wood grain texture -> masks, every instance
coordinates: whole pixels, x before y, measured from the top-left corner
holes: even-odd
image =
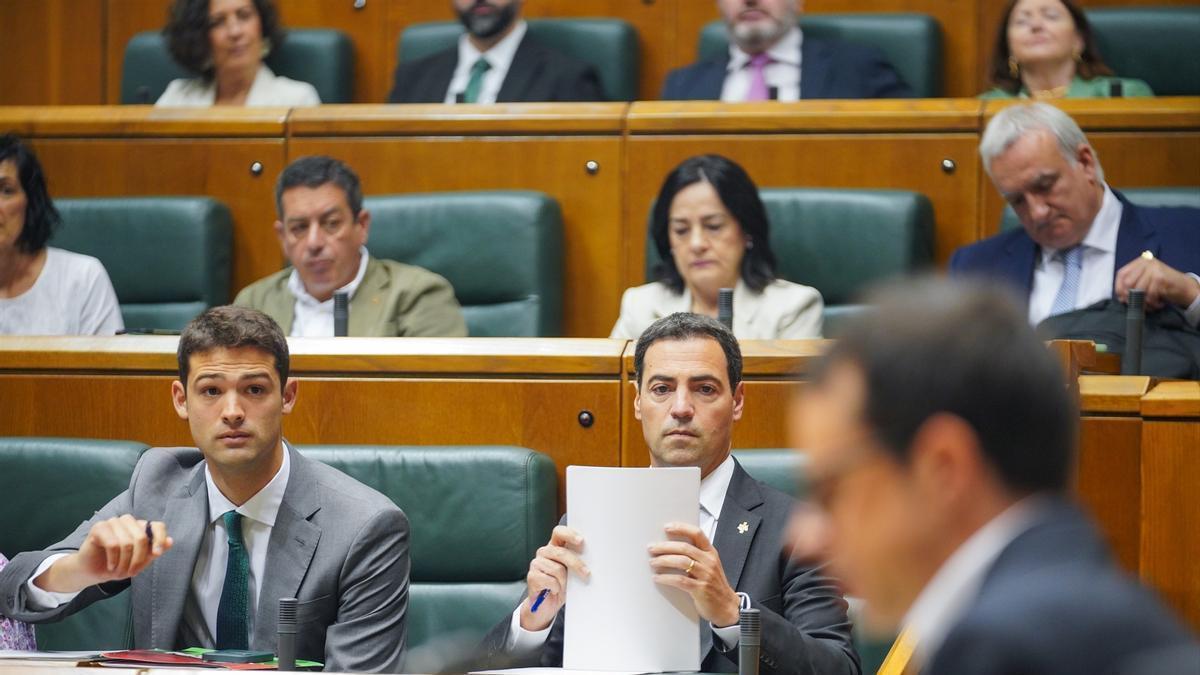
[[[1142,427],[1142,505],[1143,523],[1141,543],[1141,565],[1143,580],[1155,587],[1169,605],[1179,613],[1195,632],[1200,630],[1200,535],[1200,490],[1200,418],[1186,421],[1147,420]]]
[[[1141,446],[1142,420],[1138,418],[1105,417],[1085,415],[1081,418],[1080,445],[1076,467],[1076,493],[1081,502],[1096,520],[1122,567],[1131,575],[1139,574],[1142,518],[1141,485]]]
[[[916,100],[812,100],[782,104],[776,102],[731,104],[718,102],[636,102],[629,107],[628,128],[631,134],[724,132],[745,134],[785,132],[825,132],[854,130],[862,132],[973,131],[978,129],[983,103],[974,99],[920,99]]]
[[[558,201],[563,215],[564,335],[576,337],[607,336],[616,320],[624,279],[618,253],[621,249],[621,224],[623,197],[621,191],[622,139],[616,135],[561,137],[517,136],[374,138],[294,137],[289,143],[289,159],[309,154],[328,154],[348,162],[362,177],[365,195],[460,190],[527,189],[543,191]],[[588,161],[597,161],[600,171],[591,176],[584,167]]]
[[[340,30],[350,37],[354,50],[354,85],[352,102],[385,102],[388,89],[387,84],[392,74],[389,63],[387,20],[390,2],[365,2],[361,7],[355,7],[353,0],[275,0],[283,26],[290,28],[319,28]]]
[[[1083,375],[1079,377],[1080,405],[1081,410],[1088,414],[1103,413],[1117,413],[1135,415],[1141,410],[1142,398],[1153,386],[1153,378],[1142,376]]]
[[[106,6],[105,22],[106,44],[104,59],[106,80],[104,102],[113,105],[120,103],[121,74],[126,44],[137,34],[144,31],[161,30],[166,24],[171,0],[105,0]]]
[[[106,0],[0,0],[0,44],[4,45],[4,67],[0,68],[0,105],[77,105],[102,103],[105,75],[101,56],[105,39],[103,16]]]
[[[1192,381],[1161,382],[1141,400],[1141,412],[1144,417],[1183,418],[1200,418],[1200,382]]]
[[[621,134],[625,124],[627,103],[523,103],[522,104],[462,105],[448,106],[436,104],[374,105],[324,105],[319,107],[294,109],[288,121],[289,134],[293,137],[328,136],[383,136],[461,135],[476,136],[515,135],[548,135]]]
[[[63,107],[37,106],[0,108],[0,128],[17,129],[25,136],[53,138],[156,138],[177,137],[198,138],[283,137],[289,108],[182,108],[160,109],[149,106],[69,106]]]

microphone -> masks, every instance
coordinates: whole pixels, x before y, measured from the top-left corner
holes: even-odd
[[[135,92],[135,102],[139,104],[151,104],[149,87],[145,85],[139,85]]]
[[[768,89],[768,99],[776,102],[779,98],[779,88],[776,86],[770,86]]]
[[[465,92],[460,92],[455,95],[455,104],[462,104],[466,102],[465,96]]]
[[[722,323],[726,328],[732,331],[733,313],[733,289],[729,288],[720,288],[718,298],[718,321]]]
[[[760,653],[761,635],[760,610],[753,608],[739,610],[739,624],[740,628],[738,670],[739,675],[758,675]]]
[[[296,667],[296,644],[298,599],[294,598],[280,598],[279,603],[277,630],[278,634],[277,654],[278,660],[278,671],[294,671]]]
[[[1119,80],[1115,80],[1110,83],[1110,97],[1114,98],[1118,98],[1123,97],[1123,83]]]
[[[334,301],[334,337],[346,337],[348,334],[348,319],[349,309],[348,304],[349,300],[347,292],[335,292],[333,297]]]
[[[1141,375],[1142,349],[1145,313],[1145,291],[1140,289],[1129,289],[1128,294],[1128,301],[1125,320],[1125,348],[1121,361],[1121,375]]]

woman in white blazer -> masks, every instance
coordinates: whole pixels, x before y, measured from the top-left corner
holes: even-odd
[[[155,105],[165,107],[229,105],[242,106],[304,106],[321,104],[313,85],[276,75],[262,62],[273,46],[280,44],[285,37],[272,0],[174,0],[164,32],[171,55],[180,65],[201,76],[193,79],[178,79],[171,82]]]
[[[675,312],[692,312],[716,317],[719,288],[733,288],[733,332],[739,339],[781,339],[821,337],[823,301],[818,290],[775,277],[775,258],[769,246],[769,224],[756,186],[740,165],[720,155],[701,155],[685,160],[668,175],[660,191],[652,213],[651,233],[662,262],[658,267],[658,281],[626,290],[622,298],[620,315],[610,337],[635,340],[653,321]]]

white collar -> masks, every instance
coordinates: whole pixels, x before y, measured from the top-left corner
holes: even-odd
[[[1108,186],[1104,184],[1102,203],[1081,244],[1085,250],[1093,249],[1106,253],[1115,253],[1120,223],[1123,213],[1123,205]],[[1050,262],[1059,254],[1059,250],[1046,247],[1042,247],[1041,254],[1042,265],[1046,265]]]
[[[333,301],[332,297],[324,302],[319,301],[308,293],[294,266],[287,282],[289,290],[293,295],[297,302],[313,308],[317,308]],[[358,270],[352,281],[334,292],[346,292],[349,300],[353,298],[364,277],[368,262],[369,255],[366,247],[362,246],[359,251],[360,255],[360,261]]]
[[[469,39],[465,32],[459,37],[458,52],[459,64],[468,68],[482,56],[486,56],[491,68],[507,71],[523,38],[527,31],[527,23],[523,20],[518,20],[516,25],[510,33],[485,52],[480,52]]]
[[[929,657],[939,649],[949,631],[960,619],[970,603],[977,595],[985,577],[999,555],[1022,533],[1031,526],[1045,499],[1034,496],[1017,502],[976,531],[949,556],[922,590],[906,614],[903,623],[913,645],[918,664],[928,664]]]
[[[728,455],[725,460],[700,482],[699,495],[700,504],[712,517],[715,521],[719,521],[721,511],[734,472],[735,462],[732,455]]]
[[[273,528],[285,492],[290,474],[290,447],[287,442],[281,440],[283,447],[283,459],[280,468],[269,482],[246,502],[236,507],[215,485],[206,460],[204,470],[207,489],[209,509],[209,523],[215,522],[231,509],[246,517]]]
[[[783,35],[779,40],[765,52],[771,57],[772,62],[797,66],[800,62],[800,53],[803,37],[800,29],[797,25]],[[731,40],[729,50],[730,57],[727,72],[734,72],[743,68],[748,64],[752,56],[740,48],[735,42]]]

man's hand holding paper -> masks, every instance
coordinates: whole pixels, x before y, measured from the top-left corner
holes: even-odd
[[[690,595],[701,617],[717,627],[731,626],[739,622],[739,598],[726,579],[718,553],[700,528],[686,523],[669,523],[664,529],[670,540],[649,546],[651,568],[655,571],[654,582],[680,589]],[[675,570],[684,574],[672,574]]]

